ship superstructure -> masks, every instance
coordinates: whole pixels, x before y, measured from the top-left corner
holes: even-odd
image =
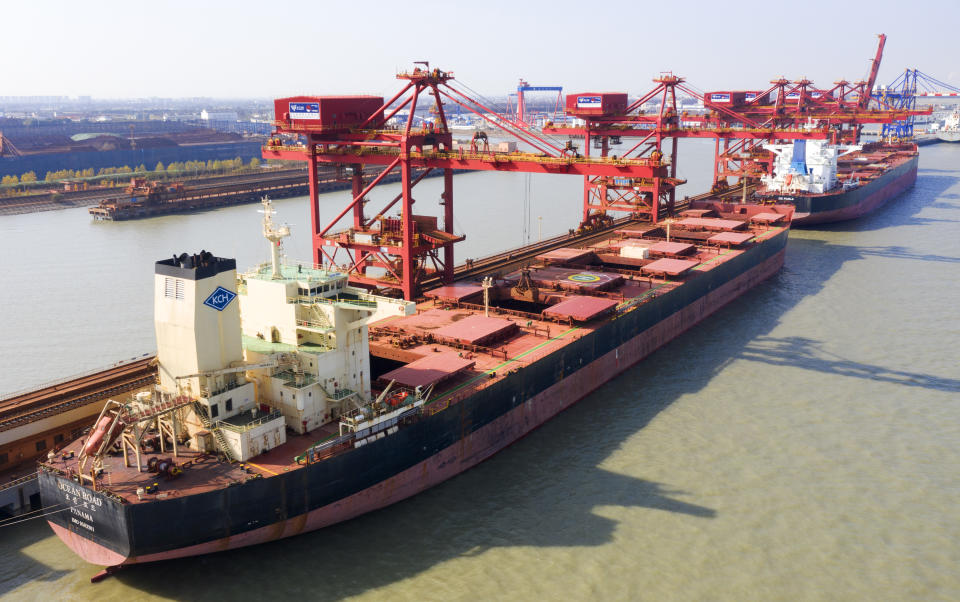
[[[774,153],[773,175],[761,177],[761,182],[767,190],[773,192],[823,194],[841,185],[838,175],[838,157],[862,150],[862,145],[836,145],[824,140],[798,140],[788,144],[776,144],[764,145],[765,149]],[[843,185],[855,185],[854,181],[846,180]]]
[[[178,255],[155,263],[155,325],[157,345],[158,383],[152,391],[140,393],[126,403],[111,401],[106,405],[78,455],[77,479],[96,486],[105,468],[104,459],[118,445],[122,450],[125,467],[143,471],[147,442],[154,440],[163,454],[169,448],[176,459],[182,450],[215,455],[224,460],[244,462],[285,444],[288,432],[302,434],[336,421],[349,408],[363,407],[370,403],[371,385],[367,324],[371,318],[405,315],[415,309],[412,303],[379,297],[348,285],[345,274],[283,262],[281,240],[290,234],[288,226],[274,224],[271,202],[263,198],[263,234],[270,245],[272,260],[238,276],[235,261],[204,252]]]

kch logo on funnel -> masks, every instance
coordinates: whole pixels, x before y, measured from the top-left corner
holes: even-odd
[[[221,312],[236,296],[236,293],[230,291],[220,286],[218,286],[203,303],[203,304],[213,308]]]

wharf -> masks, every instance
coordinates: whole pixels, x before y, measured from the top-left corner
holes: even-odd
[[[14,514],[38,504],[36,480],[31,477],[36,473],[35,461],[44,457],[63,443],[77,438],[83,430],[91,426],[93,418],[100,412],[103,403],[108,397],[134,392],[149,386],[155,382],[157,371],[153,355],[146,354],[141,357],[49,384],[36,389],[14,393],[0,399],[0,514]]]
[[[122,188],[93,188],[85,190],[76,190],[53,193],[47,192],[22,196],[0,197],[0,215],[12,215],[95,205],[108,200],[123,198]],[[262,170],[258,172],[216,176],[194,177],[182,176],[181,181],[188,184],[192,190],[209,190],[224,186],[245,184],[249,185],[268,184],[293,178],[305,182],[305,170],[301,168],[294,169]]]

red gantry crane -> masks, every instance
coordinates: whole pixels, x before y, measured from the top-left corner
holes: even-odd
[[[453,73],[423,66],[396,76],[405,83],[402,89],[385,103],[381,96],[302,96],[275,100],[275,134],[261,152],[266,159],[301,160],[308,162],[314,263],[341,267],[357,285],[398,290],[408,301],[417,298],[420,280],[438,273],[445,284],[453,282],[454,244],[465,237],[454,232],[453,170],[477,170],[561,174],[642,181],[654,190],[671,190],[675,182],[668,174],[670,168],[655,156],[631,158],[581,156],[570,142],[563,147],[529,131],[521,124],[501,116],[453,86]],[[444,101],[458,105],[475,114],[506,137],[514,139],[526,151],[493,153],[486,145],[455,149],[446,119]],[[328,224],[322,226],[318,209],[317,165],[321,163],[353,166],[352,201]],[[442,224],[436,217],[414,214],[414,187],[433,169],[444,169]],[[364,208],[371,191],[389,174],[399,171],[402,191],[370,218]],[[414,128],[415,112],[423,101],[434,108],[435,120]],[[383,169],[364,186],[365,166],[379,166]],[[352,212],[352,223],[348,228],[334,229],[347,214]],[[298,135],[297,144],[284,144],[283,134]],[[400,215],[393,218],[386,213],[399,203]],[[399,128],[387,126],[395,118],[403,121]]]
[[[653,80],[657,86],[630,104],[626,93],[584,93],[567,95],[566,113],[585,121],[581,127],[544,127],[544,133],[583,136],[587,154],[593,141],[603,157],[610,157],[610,146],[620,144],[623,137],[641,139],[620,156],[620,160],[641,156],[666,164],[670,172],[667,177],[657,179],[633,178],[614,178],[590,175],[584,181],[583,225],[606,222],[610,211],[626,212],[658,221],[662,213],[672,214],[675,200],[675,186],[683,181],[677,178],[677,139],[687,137],[705,137],[717,139],[718,149],[720,139],[741,139],[745,141],[767,142],[773,139],[797,139],[824,138],[830,135],[827,126],[805,127],[784,126],[756,121],[731,113],[727,119],[711,115],[699,115],[680,112],[677,105],[677,90],[695,97],[700,96],[684,84],[684,79],[671,73],[664,73]],[[657,106],[654,112],[644,112],[643,107],[649,104]],[[668,139],[669,149],[663,147]]]
[[[886,36],[880,35],[879,46],[867,80],[852,84],[842,79],[829,89],[817,89],[805,78],[792,82],[782,77],[773,81],[767,90],[696,92],[681,78],[667,72],[654,79],[656,87],[628,105],[625,93],[585,93],[568,95],[566,112],[585,121],[581,127],[544,127],[544,133],[584,136],[586,153],[593,139],[604,157],[608,155],[611,144],[619,144],[624,136],[641,140],[620,156],[648,155],[659,160],[664,156],[663,142],[670,138],[669,165],[671,179],[676,177],[678,138],[715,138],[714,189],[724,188],[728,177],[737,177],[742,182],[760,177],[772,170],[772,156],[762,146],[779,141],[803,139],[828,139],[834,142],[858,142],[861,126],[867,123],[888,123],[904,119],[911,114],[928,114],[929,110],[914,111],[887,105],[869,109],[869,93],[876,80]],[[583,224],[607,220],[607,211],[647,214],[655,222],[662,211],[672,212],[675,192],[671,187],[662,188],[647,182],[586,176],[584,187]],[[703,114],[679,112],[676,99],[677,91],[701,100],[707,112]],[[655,106],[655,112],[645,113],[643,108],[647,103]]]

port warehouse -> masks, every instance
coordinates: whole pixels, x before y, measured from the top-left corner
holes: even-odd
[[[187,122],[139,121],[96,122],[42,121],[26,125],[20,120],[0,119],[0,128],[5,146],[10,145],[19,152],[11,152],[5,148],[0,154],[0,176],[17,175],[32,171],[41,180],[47,172],[65,169],[83,169],[145,165],[151,168],[158,162],[168,163],[196,160],[218,160],[240,158],[245,161],[261,157],[261,139],[243,137],[251,135],[259,136],[270,124],[193,121]],[[87,140],[73,140],[75,136],[85,134],[113,139],[114,147],[97,149]],[[131,127],[133,132],[132,148],[118,148],[131,145]]]

